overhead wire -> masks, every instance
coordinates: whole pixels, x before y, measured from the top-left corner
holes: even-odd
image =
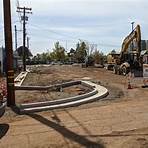
[[[43,28],[41,29],[41,26],[36,25],[32,24],[30,25],[36,27],[35,29],[41,30],[47,30],[48,31],[55,34],[62,36],[68,37],[72,39],[78,40],[78,37],[73,37],[69,35],[62,33],[60,33],[51,29],[42,27]]]
[[[48,30],[49,32],[62,36],[66,37],[70,37],[72,39],[79,40],[79,39],[65,34],[61,33],[60,33],[56,31],[51,30],[51,29],[46,28],[44,29],[41,30]],[[100,46],[111,47],[121,47],[118,45],[110,44],[98,43],[96,44]],[[34,25],[30,24],[36,28],[34,29],[40,30],[41,27],[33,24]],[[91,43],[93,42],[89,41],[87,42]],[[97,43],[92,43],[95,44]],[[50,36],[50,38],[51,38],[51,37]],[[61,40],[61,39],[60,38],[60,40]],[[65,39],[65,41],[66,41],[66,40]],[[68,41],[68,40],[67,39],[67,41]]]
[[[19,21],[22,25],[21,15],[18,11],[18,15]],[[19,4],[19,0],[16,0],[16,8],[20,6]]]

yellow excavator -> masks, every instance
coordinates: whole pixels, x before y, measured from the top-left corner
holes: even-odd
[[[135,70],[140,70],[142,66],[142,60],[140,55],[141,49],[141,34],[140,25],[137,25],[133,31],[123,40],[121,51],[118,58],[116,58],[116,61],[114,65],[113,70],[115,74],[121,74],[126,75],[128,73],[132,70],[137,69]]]

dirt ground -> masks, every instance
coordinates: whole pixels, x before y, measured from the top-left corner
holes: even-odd
[[[128,77],[112,74],[112,72],[105,69],[93,68],[84,68],[60,65],[62,66],[54,65],[56,66],[43,67],[39,67],[32,70],[32,76],[28,76],[23,84],[24,85],[48,85],[60,83],[67,81],[74,80],[89,79],[94,82],[103,85],[109,90],[109,94],[106,98],[90,103],[75,107],[37,113],[26,115],[17,115],[8,108],[4,116],[0,120],[0,148],[7,148],[9,147],[18,148],[22,147],[27,148],[76,148],[84,147],[93,148],[148,148],[148,88],[142,88],[142,79],[138,78],[132,79],[131,82],[133,89],[127,89],[128,81]],[[27,92],[23,92],[16,92],[17,101],[24,97],[29,98],[31,93]],[[31,96],[40,96],[35,93]]]
[[[89,88],[85,86],[78,84],[80,85],[76,85],[60,89],[55,88],[52,90],[39,91],[35,90],[31,91],[22,90],[16,91],[16,104],[18,105],[24,103],[30,103],[46,101],[58,100],[59,99],[67,98],[80,95],[87,93],[91,91],[91,88]],[[27,92],[27,96],[26,94]]]

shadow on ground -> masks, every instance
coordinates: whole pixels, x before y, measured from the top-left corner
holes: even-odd
[[[0,124],[0,139],[5,136],[7,132],[9,129],[9,125],[7,124]]]
[[[66,138],[79,144],[86,147],[87,148],[105,148],[102,143],[101,145],[99,142],[95,142],[90,140],[85,137],[74,132],[59,124],[55,122],[49,120],[40,115],[36,114],[27,114],[31,117],[35,119],[41,123],[49,127],[54,129],[54,130],[58,132],[63,136]]]

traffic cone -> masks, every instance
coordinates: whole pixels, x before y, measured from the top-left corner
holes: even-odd
[[[128,84],[128,89],[132,89],[132,87],[129,79]]]

